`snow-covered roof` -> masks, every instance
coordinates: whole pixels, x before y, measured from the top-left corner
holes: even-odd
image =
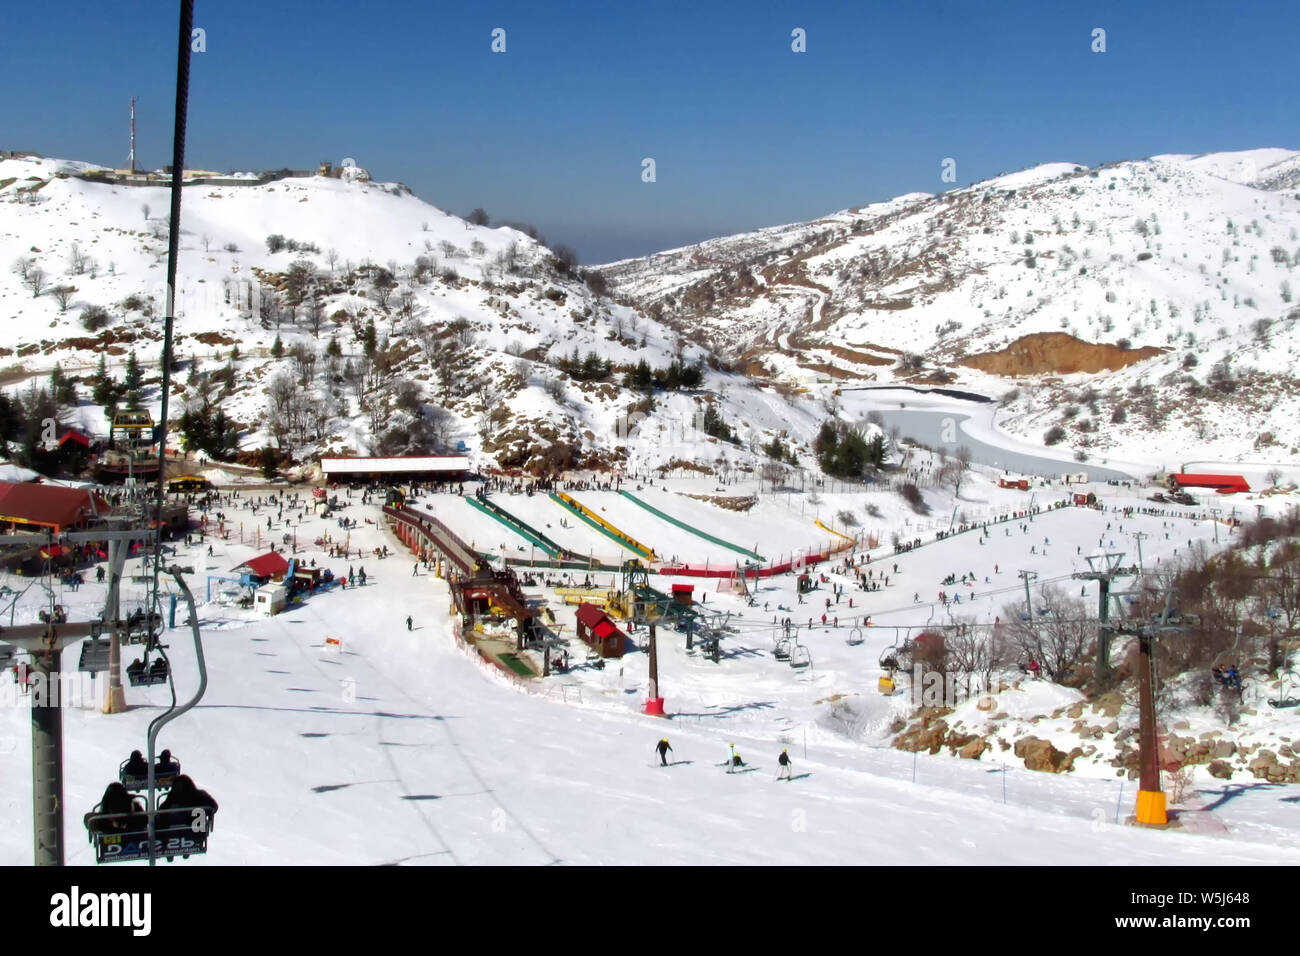
[[[461,472],[470,470],[470,463],[467,456],[403,456],[399,457],[321,457],[321,469],[324,474],[365,474],[382,472],[401,473],[446,472]]]

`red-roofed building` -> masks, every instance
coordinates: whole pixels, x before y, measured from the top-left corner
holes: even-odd
[[[1196,487],[1212,489],[1221,494],[1225,494],[1250,491],[1250,487],[1242,475],[1201,474],[1179,473],[1168,475],[1168,486],[1175,490],[1186,487]]]
[[[44,484],[5,482],[0,481],[0,523],[8,523],[12,531],[52,529],[56,534],[67,530],[84,527],[91,518],[109,513],[109,506],[103,498],[85,489],[76,489]]]
[[[246,569],[251,576],[260,579],[276,579],[283,578],[288,569],[288,560],[281,554],[277,552],[270,552],[247,560],[233,570]]]
[[[577,608],[577,633],[580,639],[599,652],[601,658],[618,658],[623,656],[628,638],[598,606],[582,602]]]

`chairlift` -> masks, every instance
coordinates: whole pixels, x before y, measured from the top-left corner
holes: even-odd
[[[913,652],[913,643],[910,637],[905,637],[901,643],[891,645],[883,650],[877,662],[883,671],[907,671],[911,669]]]
[[[862,628],[855,626],[851,630],[845,642],[850,646],[857,646],[863,644],[865,639]]]
[[[101,804],[84,817],[90,843],[95,847],[96,863],[102,864],[146,860],[150,858],[148,816],[147,812],[103,813]],[[203,810],[197,815],[188,810],[173,809],[155,812],[155,837],[153,843],[154,854],[172,862],[177,855],[187,860],[191,855],[206,854],[207,838],[213,829],[215,811]]]
[[[158,645],[150,645],[146,650],[143,656],[128,666],[127,671],[128,678],[132,686],[149,686],[167,682],[170,676],[169,662],[161,655],[151,663],[149,661],[150,653]]]
[[[217,802],[180,773],[180,764],[164,749],[163,758],[153,769],[155,779],[146,804],[131,794],[128,784],[148,788],[148,768],[140,774],[142,761],[130,758],[119,767],[119,780],[109,785],[99,803],[83,818],[98,864],[147,860],[152,864],[160,856],[171,862],[178,856],[185,858],[206,853],[208,835],[213,831]],[[160,728],[198,704],[208,681],[193,595],[182,577],[183,568],[169,568],[188,604],[190,626],[194,639],[200,679],[199,690],[191,700],[178,706],[174,699],[170,708],[149,723],[148,750],[152,755]],[[156,640],[147,646],[143,657],[128,668],[133,683],[155,683],[160,672],[162,681],[169,679],[169,666],[162,655],[151,665],[147,662],[152,652],[163,650]],[[170,787],[170,792],[158,807],[153,806],[153,792],[160,787]]]
[[[144,606],[139,606],[133,612],[120,622],[121,634],[123,642],[128,645],[151,645],[161,633],[163,620],[161,614],[157,610],[146,612]]]
[[[773,650],[773,654],[776,660],[784,662],[791,660],[792,656],[793,638],[784,636],[777,639]]]
[[[791,655],[789,663],[791,668],[796,669],[802,669],[810,666],[812,662],[811,655],[808,647],[801,644],[796,644],[791,650]]]
[[[1276,709],[1285,709],[1300,706],[1300,678],[1294,671],[1288,670],[1283,676],[1280,685],[1278,698],[1268,699],[1267,704]]]

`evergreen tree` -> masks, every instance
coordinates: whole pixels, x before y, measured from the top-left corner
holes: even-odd
[[[128,355],[123,383],[128,393],[138,393],[142,384],[142,371],[137,361],[135,352],[131,351]]]
[[[368,358],[373,358],[376,352],[377,346],[377,335],[373,319],[373,317],[368,317],[366,325],[364,329],[362,338],[363,352]]]
[[[281,358],[284,354],[284,347],[280,336],[277,334],[270,351],[271,356],[277,359]]]

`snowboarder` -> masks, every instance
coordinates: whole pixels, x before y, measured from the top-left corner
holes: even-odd
[[[779,756],[778,761],[780,768],[777,779],[782,779],[791,780],[791,760],[786,749],[783,749]]]
[[[412,631],[413,620],[411,616],[406,617],[406,623],[408,632]]]
[[[666,736],[658,742],[655,747],[661,759],[661,766],[667,766],[666,753],[671,751],[672,749]]]

